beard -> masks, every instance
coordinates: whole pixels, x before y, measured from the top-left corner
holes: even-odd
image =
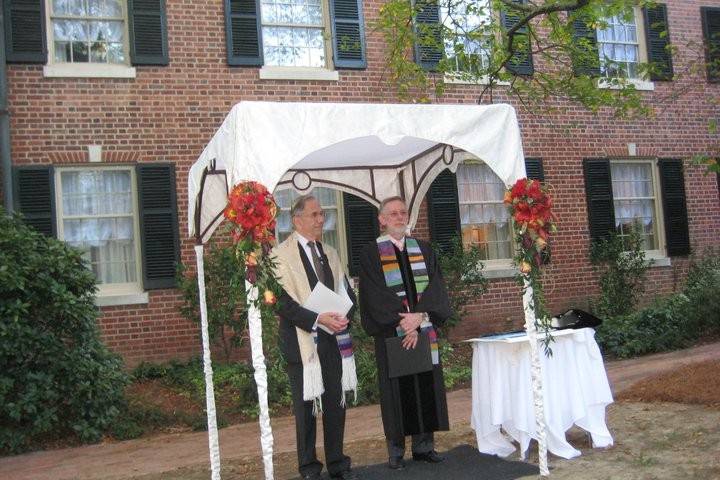
[[[401,237],[405,235],[407,231],[407,224],[403,225],[393,226],[388,225],[386,228],[386,233],[394,237]]]

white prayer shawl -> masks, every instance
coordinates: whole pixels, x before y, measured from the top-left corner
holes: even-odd
[[[280,284],[292,299],[302,306],[311,294],[311,291],[298,247],[299,238],[294,231],[288,238],[273,249],[271,253],[274,257],[276,268],[275,272]],[[313,401],[315,414],[322,409],[321,397],[324,391],[321,368],[314,335],[296,326],[296,331],[303,369],[303,400],[308,401]],[[342,290],[345,286],[345,275],[343,266],[335,249],[324,244],[323,248],[333,274],[336,293],[343,295]],[[341,405],[345,405],[345,391],[357,391],[357,380],[354,356],[342,358],[342,382]]]

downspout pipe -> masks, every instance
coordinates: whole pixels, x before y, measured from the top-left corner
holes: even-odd
[[[10,121],[8,107],[7,78],[7,73],[5,47],[4,14],[4,8],[0,8],[0,164],[2,167],[2,174],[3,182],[2,186],[4,201],[4,206],[7,213],[12,213],[14,209],[12,168],[10,138]]]

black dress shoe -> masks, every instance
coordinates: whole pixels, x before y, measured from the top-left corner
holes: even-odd
[[[403,458],[401,457],[389,457],[388,465],[390,469],[397,470],[401,470],[405,468],[405,462]]]
[[[331,478],[335,479],[346,480],[358,480],[359,478],[357,474],[354,471],[350,470],[346,470],[335,475],[331,475]]]
[[[445,457],[439,454],[436,451],[432,450],[426,453],[418,454],[413,453],[413,460],[418,461],[423,461],[429,463],[439,463],[444,461]]]

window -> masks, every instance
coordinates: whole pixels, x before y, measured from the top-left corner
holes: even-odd
[[[262,0],[261,9],[263,48],[265,65],[272,66],[317,67],[322,68],[326,66],[326,49],[324,39],[324,10],[321,0]]]
[[[490,261],[511,259],[513,255],[511,223],[507,208],[503,202],[505,186],[498,176],[486,165],[477,161],[466,161],[457,169],[457,181],[459,208],[462,240],[465,245],[475,245],[480,248],[484,260]]]
[[[629,237],[633,229],[642,236],[644,250],[652,251],[660,249],[658,222],[656,184],[653,163],[650,161],[630,162],[613,161],[610,166],[616,230],[626,246]]]
[[[51,48],[51,60],[55,63],[126,65],[128,56],[127,47],[127,28],[125,0],[50,0],[49,5]]]
[[[487,28],[492,20],[489,1],[485,0],[474,1],[470,0],[452,0],[441,5],[441,16],[443,25],[446,29],[445,44],[445,55],[452,63],[455,71],[468,73],[475,73],[487,68],[489,63],[492,37]]]
[[[55,180],[56,184],[58,237],[74,247],[80,248],[91,269],[96,276],[101,294],[118,294],[141,290],[140,264],[137,207],[135,199],[135,173],[132,167],[107,167],[98,169],[76,168],[57,169]]]
[[[640,55],[639,49],[638,32],[634,11],[624,15],[616,15],[606,19],[607,25],[605,29],[598,29],[597,35],[601,69],[603,75],[610,78],[638,78],[638,66]]]
[[[325,221],[323,231],[323,242],[329,244],[337,250],[342,258],[346,258],[344,235],[344,219],[341,214],[342,210],[342,197],[341,192],[329,188],[319,187],[308,192],[317,198],[325,214]],[[295,201],[300,195],[294,189],[285,189],[274,192],[274,194],[279,210],[277,218],[276,234],[278,243],[284,241],[294,229],[290,215],[290,210]]]

